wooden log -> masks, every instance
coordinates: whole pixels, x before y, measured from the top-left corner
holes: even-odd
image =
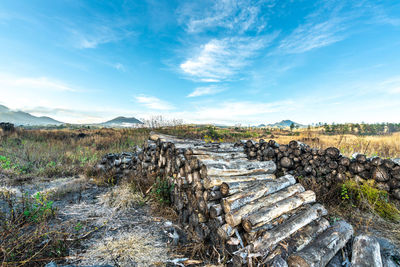
[[[304,267],[319,266],[323,267],[330,261],[339,250],[344,247],[347,242],[353,234],[353,229],[351,225],[344,221],[339,221],[329,228],[315,239],[308,245],[304,249],[289,256],[288,261],[288,265],[291,267]]]
[[[355,238],[353,242],[352,253],[352,258],[351,263],[352,267],[383,267],[380,250],[380,246],[376,239],[372,237],[365,235],[360,235]]]
[[[229,237],[233,236],[235,233],[236,228],[232,227],[228,224],[225,224],[218,228],[217,233],[221,239],[225,240],[229,239]]]
[[[204,179],[203,184],[206,189],[210,189],[215,186],[220,186],[224,183],[226,183],[229,188],[230,184],[243,182],[250,181],[272,180],[276,178],[277,177],[273,174],[261,174],[259,175],[239,176],[212,176],[210,175],[205,178]]]
[[[215,218],[221,215],[223,212],[222,206],[219,204],[217,204],[210,207],[210,216],[211,218]]]
[[[263,207],[268,206],[279,201],[287,198],[297,193],[300,193],[305,191],[303,186],[300,184],[296,184],[291,186],[290,186],[270,195],[260,198],[253,202],[245,205],[239,209],[228,213],[225,216],[226,222],[232,226],[236,226],[240,224],[242,220],[242,218],[251,214]]]
[[[266,206],[260,209],[256,212],[244,218],[242,223],[243,227],[247,232],[251,231],[253,227],[257,227],[263,225],[280,216],[290,211],[299,207],[304,204],[315,202],[316,197],[313,191],[309,190],[279,201],[271,205]]]
[[[237,194],[228,197],[223,199],[222,203],[225,213],[227,213],[231,211],[239,208],[257,199],[280,190],[296,183],[295,178],[291,175],[286,175],[284,176],[272,181],[269,181],[261,185],[258,185],[254,187],[250,187]]]
[[[259,175],[255,176],[248,176],[250,177],[239,176],[240,181],[230,182],[225,182],[220,185],[220,190],[223,196],[226,196],[235,194],[242,191],[251,186],[255,186],[257,184],[264,183],[267,181],[271,181],[271,175]],[[255,179],[257,180],[252,180],[246,181],[248,179]]]
[[[225,161],[212,161],[214,160],[206,161],[201,162],[206,165],[207,169],[207,174],[210,176],[234,176],[243,175],[266,174],[273,174],[276,170],[276,164],[272,161],[261,161],[263,162],[256,161],[252,161],[237,159],[239,160]]]
[[[282,241],[281,243],[285,244],[284,246],[279,244],[277,248],[267,257],[265,261],[268,262],[272,260],[276,255],[283,255],[284,258],[287,258],[287,256],[302,249],[310,243],[314,239],[320,234],[326,230],[330,225],[329,221],[324,218],[321,218],[310,223],[304,227],[299,230],[291,236]]]
[[[281,241],[311,222],[323,216],[327,215],[327,210],[320,204],[315,204],[308,209],[304,210],[297,215],[295,215],[282,224],[272,229],[264,234],[259,240],[255,241],[252,245],[252,251],[262,251],[267,250],[271,247],[277,244]]]

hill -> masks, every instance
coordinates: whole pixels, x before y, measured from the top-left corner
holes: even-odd
[[[44,116],[38,117],[22,111],[13,111],[6,107],[7,106],[0,105],[0,122],[7,122],[12,123],[16,125],[31,126],[36,125],[34,126],[51,125],[59,125],[64,123],[53,119],[49,117]]]
[[[143,124],[144,123],[134,117],[129,117],[131,118],[121,116],[102,123],[100,124],[104,126],[124,127],[130,127],[134,125],[141,124]]]
[[[284,128],[289,128],[290,126],[290,125],[294,124],[295,128],[296,127],[300,128],[307,127],[303,125],[290,120],[281,120],[283,121],[272,124],[268,124],[269,127]]]

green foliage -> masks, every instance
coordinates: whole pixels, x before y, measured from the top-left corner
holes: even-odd
[[[168,180],[166,179],[157,178],[157,179],[152,189],[153,196],[154,196],[156,200],[163,204],[170,204],[171,194],[173,192],[175,184],[170,184]]]
[[[388,195],[386,191],[378,189],[374,186],[374,180],[365,181],[367,182],[358,183],[352,180],[349,180],[343,184],[341,194],[342,199],[350,202],[354,206],[364,209],[373,211],[383,218],[393,221],[400,221],[400,212],[393,204],[389,202]]]
[[[54,215],[53,201],[49,200],[46,194],[43,194],[39,192],[26,202],[24,211],[23,213],[26,219],[33,222],[38,222],[46,220],[50,216]]]

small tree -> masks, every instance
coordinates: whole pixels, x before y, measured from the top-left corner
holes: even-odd
[[[290,126],[290,130],[293,131],[293,130],[295,126],[296,125],[292,122]]]

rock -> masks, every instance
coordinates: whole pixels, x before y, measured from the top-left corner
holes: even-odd
[[[372,178],[377,181],[380,182],[385,182],[389,180],[390,178],[389,173],[388,173],[386,168],[382,166],[378,166],[380,167],[374,167],[372,171]]]
[[[379,157],[373,157],[371,160],[372,165],[376,167],[380,166],[381,165],[382,165],[383,160]]]
[[[394,159],[391,160],[398,165],[400,165],[400,158],[396,158]]]

